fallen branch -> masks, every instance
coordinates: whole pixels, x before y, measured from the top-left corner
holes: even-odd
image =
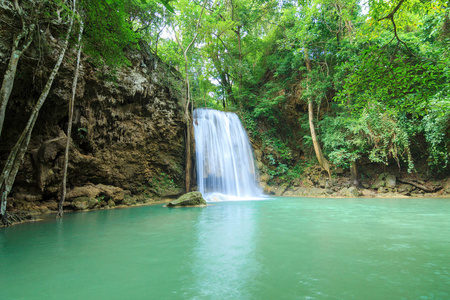
[[[424,185],[425,184],[418,183],[412,180],[406,179],[398,179],[398,181],[402,183],[409,184],[418,188],[426,192],[430,193],[435,192],[438,190],[442,188],[443,187],[439,185],[432,188],[430,188]]]

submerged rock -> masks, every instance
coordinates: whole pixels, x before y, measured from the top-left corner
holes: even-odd
[[[166,205],[167,207],[188,206],[205,206],[208,204],[207,203],[203,198],[201,193],[196,191],[194,192],[190,192],[183,195],[177,199],[171,202]]]

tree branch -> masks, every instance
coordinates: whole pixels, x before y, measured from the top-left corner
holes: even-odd
[[[207,3],[207,0],[205,0],[202,8],[200,16],[199,15],[198,21],[196,27],[196,33],[194,37],[191,42],[185,50],[186,55],[192,45],[195,41],[198,35],[198,29],[201,21],[202,15]]]
[[[386,16],[378,20],[379,21],[385,20],[388,19],[390,20],[393,26],[394,31],[394,35],[398,42],[402,43],[406,48],[410,54],[416,57],[417,57],[409,48],[407,44],[402,40],[399,37],[397,32],[397,28],[396,24],[394,20],[394,16],[395,14],[399,9],[405,0],[400,0],[400,1],[396,7]]]
[[[389,19],[393,18],[394,15],[398,10],[405,0],[400,0],[400,1],[397,6],[393,9],[393,11],[386,16],[378,20],[379,21],[386,19]]]

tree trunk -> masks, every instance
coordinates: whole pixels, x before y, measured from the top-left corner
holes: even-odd
[[[72,96],[69,105],[69,116],[67,132],[67,138],[65,152],[63,171],[63,176],[61,190],[61,196],[60,201],[58,205],[58,210],[57,217],[61,218],[63,215],[63,205],[65,200],[66,194],[67,171],[68,167],[69,151],[71,140],[71,134],[73,119],[74,104],[76,93],[77,82],[79,73],[79,69],[81,52],[82,47],[81,42],[84,26],[83,22],[81,20],[80,25],[80,29],[78,39],[78,46],[76,66],[72,87]]]
[[[241,39],[241,35],[240,30],[241,26],[239,25],[236,31],[236,32],[238,39],[239,60],[239,107],[241,111],[242,109],[242,85],[243,77],[242,70],[243,72],[242,59],[242,52]]]
[[[35,24],[31,24],[30,27],[23,26],[20,34],[16,37],[14,41],[10,59],[5,73],[3,79],[2,86],[0,92],[0,137],[1,135],[3,126],[6,113],[6,109],[13,88],[15,76],[17,69],[18,63],[21,57],[24,52],[30,45],[32,41],[33,37],[33,33],[35,28]],[[24,43],[21,46],[20,43],[25,37]]]
[[[309,124],[314,148],[316,156],[321,167],[325,170],[326,170],[330,178],[331,178],[331,176],[330,167],[328,162],[324,156],[322,152],[321,147],[318,141],[313,120],[314,116],[313,115],[313,104],[312,99],[308,99],[308,108]],[[304,53],[305,57],[306,67],[309,74],[311,71],[311,63],[309,57],[308,50],[306,47]],[[307,81],[307,90],[309,90],[309,87],[310,79],[308,76]]]
[[[231,84],[229,79],[228,78],[228,74],[222,67],[218,54],[217,52],[216,56],[211,56],[214,66],[218,72],[219,73],[220,83],[224,89],[225,90],[225,94],[228,101],[229,104],[230,102],[234,104],[236,103],[233,93]],[[224,108],[226,107],[225,103],[225,99],[223,102]]]
[[[357,166],[356,162],[353,161],[351,164],[350,168],[351,176],[351,181],[354,186],[359,186],[359,176],[357,168]]]
[[[73,0],[73,11],[70,20],[70,24],[65,38],[63,47],[60,54],[57,62],[54,67],[50,76],[32,112],[27,124],[15,146],[13,148],[6,162],[0,178],[0,200],[1,202],[0,213],[2,221],[5,225],[9,225],[8,215],[6,213],[7,197],[13,186],[17,173],[22,162],[30,141],[32,132],[40,110],[46,99],[63,59],[68,46],[69,39],[73,24],[76,0]]]
[[[192,126],[191,122],[190,109],[189,110],[190,104],[190,88],[188,72],[188,66],[187,55],[184,56],[185,62],[185,77],[187,90],[186,93],[186,102],[185,113],[184,117],[186,124],[186,160],[185,173],[186,171],[185,178],[185,184],[186,192],[190,192],[191,189],[190,184],[191,180],[192,164],[192,150],[191,152],[192,144],[192,137],[191,132],[192,132],[191,128]]]
[[[193,129],[192,122],[192,114],[190,113],[191,109],[190,110],[191,105],[190,88],[188,72],[188,63],[187,54],[189,50],[196,40],[198,35],[198,30],[203,13],[207,3],[207,1],[205,0],[199,17],[197,21],[196,28],[196,32],[193,38],[187,47],[184,49],[182,44],[180,40],[176,34],[175,35],[176,40],[181,50],[182,50],[185,62],[185,68],[186,94],[186,98],[185,113],[184,117],[186,124],[186,158],[185,181],[186,192],[190,192],[190,186],[192,167]]]

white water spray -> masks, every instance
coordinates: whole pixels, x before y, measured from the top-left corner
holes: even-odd
[[[201,108],[194,111],[194,126],[196,150],[197,181],[199,190],[207,201],[255,199],[263,196],[262,192],[257,183],[257,170],[254,163],[253,154],[247,135],[237,115],[233,113],[216,111],[211,109],[205,109]]]

